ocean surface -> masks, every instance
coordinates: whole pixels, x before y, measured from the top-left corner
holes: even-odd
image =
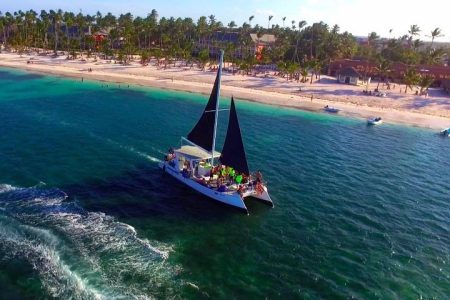
[[[156,165],[170,146],[179,145],[180,137],[187,134],[202,112],[208,96],[107,83],[47,76],[9,69],[0,69],[0,299],[150,299],[154,298],[199,299],[448,299],[450,295],[450,139],[440,138],[434,131],[390,124],[368,128],[364,120],[276,107],[241,101],[236,102],[250,168],[254,170],[260,169],[268,183],[275,205],[274,209],[255,201],[248,201],[249,216],[212,201],[189,190],[161,172]],[[221,114],[219,125],[219,146],[223,143],[227,112]],[[229,99],[223,99],[223,106],[229,106]]]

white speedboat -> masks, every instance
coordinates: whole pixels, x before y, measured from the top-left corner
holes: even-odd
[[[379,125],[383,123],[383,121],[381,117],[377,117],[375,118],[370,118],[367,120],[367,124],[370,125]]]
[[[440,131],[440,135],[446,137],[450,137],[450,127],[445,129],[444,129]]]
[[[337,113],[341,110],[340,109],[330,106],[327,105],[324,107],[324,111],[331,113]]]
[[[254,175],[250,174],[233,97],[231,103],[227,132],[223,148],[221,153],[215,151],[216,145],[217,120],[219,109],[220,84],[223,60],[223,51],[221,51],[218,72],[211,95],[202,115],[196,125],[187,136],[187,138],[181,137],[181,148],[171,149],[160,166],[162,170],[196,191],[212,199],[248,212],[244,199],[250,197],[259,199],[273,207],[273,203],[270,197],[266,186],[259,171]]]

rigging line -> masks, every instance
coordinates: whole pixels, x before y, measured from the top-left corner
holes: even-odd
[[[221,112],[219,111],[228,111],[231,109],[220,109],[218,110],[217,111]],[[215,112],[216,110],[211,110],[207,111],[204,111],[205,113],[208,112],[208,113],[211,112]]]

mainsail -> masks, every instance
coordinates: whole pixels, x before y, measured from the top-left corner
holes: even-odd
[[[249,175],[249,170],[248,166],[240,128],[233,98],[232,97],[231,102],[229,120],[227,132],[223,148],[221,153],[220,162],[225,165],[233,167],[236,171]]]
[[[208,151],[212,151],[214,138],[215,123],[217,114],[215,112],[217,109],[217,103],[219,94],[221,71],[222,67],[220,62],[213,89],[208,102],[201,117],[195,126],[187,136],[188,140]]]

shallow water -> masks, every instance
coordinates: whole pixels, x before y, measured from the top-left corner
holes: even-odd
[[[450,140],[441,138],[429,130],[385,124],[377,127],[367,127],[363,120],[305,112],[241,101],[237,103],[250,169],[262,169],[276,207],[272,209],[260,203],[249,201],[250,217],[213,202],[185,188],[158,170],[157,163],[168,148],[177,144],[196,122],[207,100],[207,96],[106,83],[73,80],[1,68],[0,80],[0,298],[115,298],[119,299],[172,298],[379,298],[388,299],[447,298],[450,293]],[[219,130],[226,127],[226,113],[220,116]],[[219,134],[220,146],[224,137],[223,129]],[[230,99],[223,99],[226,107]]]

